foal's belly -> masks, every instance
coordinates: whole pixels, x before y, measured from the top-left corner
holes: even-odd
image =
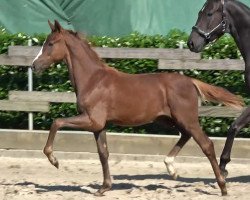
[[[118,102],[115,107],[112,108],[112,115],[111,120],[114,124],[124,126],[137,126],[150,123],[154,121],[157,117],[162,116],[170,116],[170,111],[167,105],[163,102],[156,99],[152,99],[148,98],[143,100],[135,100],[128,102]]]
[[[144,113],[147,111],[143,111],[145,112],[140,114],[136,113],[130,113],[135,115],[121,115],[116,118],[110,121],[114,124],[122,126],[138,126],[151,123],[155,121],[158,117],[163,116],[169,116],[170,118],[170,112],[160,112],[160,111],[156,113]]]
[[[115,120],[117,119],[111,121],[111,123],[112,123],[119,126],[138,126],[148,124],[154,122],[154,120],[157,118],[145,119],[136,119],[132,118],[134,119],[119,119]]]

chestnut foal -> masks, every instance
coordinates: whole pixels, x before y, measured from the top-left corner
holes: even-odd
[[[118,125],[127,126],[135,126],[153,122],[157,122],[166,124],[170,122],[176,126],[182,134],[180,139],[170,152],[166,158],[165,163],[170,173],[175,178],[177,175],[173,165],[174,158],[189,139],[193,137],[209,160],[214,171],[219,186],[223,195],[227,194],[225,179],[221,176],[212,141],[206,136],[199,125],[198,116],[198,95],[204,100],[220,102],[236,108],[241,108],[243,104],[241,99],[222,88],[210,85],[195,79],[175,73],[168,73],[140,74],[134,75],[123,73],[107,66],[91,48],[87,41],[80,38],[76,32],[63,29],[56,20],[54,25],[50,22],[51,33],[47,38],[40,52],[33,62],[33,70],[39,72],[50,66],[51,64],[62,60],[67,63],[70,76],[70,79],[75,91],[77,99],[78,116],[60,119],[56,119],[53,123],[50,130],[47,142],[44,148],[44,152],[51,164],[58,168],[59,164],[56,158],[53,154],[53,143],[57,130],[63,127],[80,128],[84,130],[93,132],[94,134],[100,159],[102,166],[104,179],[101,187],[95,194],[100,195],[111,189],[111,181],[108,162],[109,155],[106,138],[105,126],[108,121]]]

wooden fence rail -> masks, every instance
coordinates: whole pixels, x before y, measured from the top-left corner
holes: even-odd
[[[76,103],[76,98],[75,93],[71,92],[41,92],[35,91],[31,92],[25,91],[10,91],[9,94],[9,100],[14,101],[18,101],[33,102],[38,100],[42,102],[65,103]],[[235,117],[239,116],[242,111],[227,107],[223,106],[202,106],[200,107],[199,108],[199,116],[221,117]]]
[[[127,59],[135,58],[133,59],[154,59],[158,60],[158,69],[179,69],[181,70],[186,69],[212,70],[244,70],[244,61],[237,59],[210,59],[212,60],[201,59],[201,54],[193,53],[186,49],[178,49],[144,48],[105,48],[97,47],[93,49],[98,53],[101,58]],[[38,53],[41,47],[33,46],[10,46],[8,50],[8,55],[0,55],[0,64],[4,65],[30,66],[34,58]]]
[[[16,111],[33,112],[49,112],[49,102],[38,101],[38,99],[35,100],[37,101],[20,101],[4,100],[0,100],[0,110],[7,111]]]
[[[209,60],[201,59],[193,60],[189,59],[185,60],[175,60],[159,59],[158,66],[159,69],[167,69],[186,70],[196,69],[199,70],[244,70],[244,62],[243,60],[231,59],[213,59]]]
[[[167,59],[200,59],[200,55],[195,53],[190,52],[188,49],[177,49],[179,50],[174,49],[152,48],[116,48],[97,47],[93,48],[98,54],[101,58],[129,59],[133,58],[140,59],[158,59],[162,58]],[[8,51],[8,56],[13,57],[13,56],[34,57],[38,54],[41,48],[42,47],[32,46],[9,46]]]

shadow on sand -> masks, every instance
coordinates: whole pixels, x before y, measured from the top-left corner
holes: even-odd
[[[215,187],[210,183],[215,183],[215,178],[192,178],[180,177],[177,179],[178,183],[175,187],[169,187],[164,185],[164,180],[172,180],[172,178],[165,174],[161,174],[155,175],[157,174],[134,175],[129,175],[123,174],[125,175],[114,175],[113,178],[115,180],[129,180],[133,183],[133,180],[144,180],[148,179],[153,180],[157,180],[162,179],[162,184],[151,184],[144,186],[139,185],[132,183],[113,183],[112,190],[122,190],[139,189],[146,190],[150,191],[159,189],[166,190],[170,192],[174,189],[178,192],[185,192],[185,188],[194,186],[193,183],[198,182],[203,182],[206,186],[207,184],[211,187]],[[67,185],[43,185],[32,182],[25,181],[14,184],[16,186],[23,186],[34,185],[35,189],[37,193],[44,193],[53,191],[72,192],[82,192],[88,194],[93,194],[93,189],[98,190],[101,186],[98,184],[91,184],[83,186]],[[227,179],[227,182],[249,183],[250,179],[250,175],[246,176],[231,177]],[[195,189],[194,192],[210,195],[215,195],[201,189]],[[14,185],[12,184],[0,183],[0,185],[4,186]]]
[[[81,192],[91,194],[90,190],[84,189],[80,186],[66,185],[43,185],[31,182],[24,181],[26,182],[24,182],[17,183],[14,185],[19,186],[17,185],[22,186],[34,185],[35,189],[37,193],[43,193],[53,191],[70,192]]]
[[[144,175],[114,175],[113,178],[115,180],[126,180],[124,179],[131,180],[138,180],[153,179],[160,180],[158,179],[167,180],[174,180],[169,175],[165,174],[146,174]],[[180,182],[189,183],[200,182],[204,182],[204,184],[214,183],[217,180],[214,178],[194,178],[182,177],[178,177],[176,181]],[[230,177],[225,180],[228,182],[234,182],[245,183],[249,183],[250,181],[250,175],[248,175],[244,176]]]

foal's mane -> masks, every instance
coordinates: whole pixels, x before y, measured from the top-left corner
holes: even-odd
[[[87,51],[86,52],[89,56],[100,64],[104,66],[105,65],[103,61],[98,55],[92,48],[92,47],[89,42],[86,38],[85,34],[84,34],[80,32],[75,32],[71,30],[65,30],[69,33],[77,39],[78,39],[83,49]]]

